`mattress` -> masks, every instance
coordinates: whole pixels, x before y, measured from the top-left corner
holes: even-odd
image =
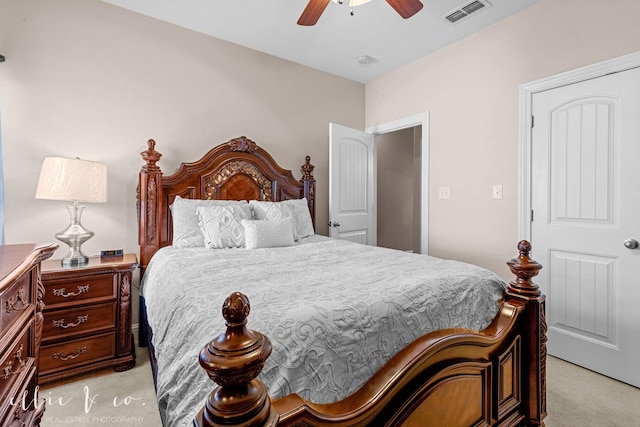
[[[218,249],[166,247],[158,251],[151,260],[141,284],[158,364],[157,395],[161,416],[166,427],[188,426],[214,386],[198,362],[198,353],[211,339],[223,332],[225,323],[221,313],[222,303],[232,292],[239,291],[247,295],[252,305],[247,327],[266,334],[272,341],[273,351],[259,377],[266,385],[272,398],[294,393],[315,403],[328,403],[342,399],[355,391],[392,356],[411,342],[430,331],[449,328],[485,329],[497,314],[506,285],[500,277],[488,270],[469,264],[312,235],[292,246],[261,249]]]

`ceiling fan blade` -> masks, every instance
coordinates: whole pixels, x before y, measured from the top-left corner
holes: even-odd
[[[388,4],[392,6],[396,11],[399,14],[405,19],[409,18],[415,14],[423,8],[423,5],[420,0],[386,0]]]
[[[302,14],[297,22],[298,25],[306,26],[310,26],[315,25],[330,1],[331,0],[309,0],[309,2],[304,10]]]

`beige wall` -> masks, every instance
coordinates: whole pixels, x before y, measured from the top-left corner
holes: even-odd
[[[305,67],[156,20],[95,0],[1,0],[0,5],[0,52],[6,56],[6,62],[0,65],[0,100],[4,158],[6,243],[49,241],[69,223],[65,203],[33,199],[42,158],[49,155],[80,157],[108,164],[109,191],[107,204],[86,206],[82,223],[97,235],[83,247],[88,255],[99,253],[100,249],[121,248],[131,252],[138,252],[135,199],[138,171],[143,162],[138,153],[146,149],[146,139],[154,138],[163,157],[159,164],[166,173],[174,172],[180,161],[196,161],[210,148],[231,138],[244,135],[254,140],[271,152],[281,165],[300,177],[299,167],[308,153],[316,167],[318,232],[327,234],[328,201],[328,123],[332,121],[359,128],[364,128],[364,85]],[[53,257],[61,258],[66,252],[59,249]]]
[[[544,0],[538,4],[449,46],[390,73],[366,85],[366,127],[372,126],[426,111],[430,111],[430,182],[429,241],[430,253],[435,256],[458,259],[487,266],[507,278],[511,277],[504,262],[516,254],[519,127],[519,86],[524,83],[640,50],[640,0]],[[439,186],[451,186],[451,200],[438,200],[437,195]],[[502,183],[504,195],[502,200],[492,200],[491,186]]]

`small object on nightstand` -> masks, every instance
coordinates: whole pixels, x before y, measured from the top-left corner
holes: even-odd
[[[102,250],[100,255],[102,259],[107,259],[112,260],[115,258],[122,258],[123,256],[123,250],[121,249],[117,249],[115,250]]]

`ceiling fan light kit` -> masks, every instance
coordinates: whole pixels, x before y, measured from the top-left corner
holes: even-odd
[[[346,0],[310,0],[297,22],[298,25],[307,26],[311,26],[315,25],[330,1],[336,3],[343,4]],[[402,18],[407,19],[414,15],[422,9],[423,5],[420,0],[385,0]],[[372,0],[349,0],[349,6],[352,7],[361,5],[369,2]],[[353,11],[350,12],[353,16]]]
[[[349,6],[350,7],[359,6],[370,2],[372,0],[349,0],[348,4]],[[342,4],[344,4],[345,0],[331,0],[335,3]]]

